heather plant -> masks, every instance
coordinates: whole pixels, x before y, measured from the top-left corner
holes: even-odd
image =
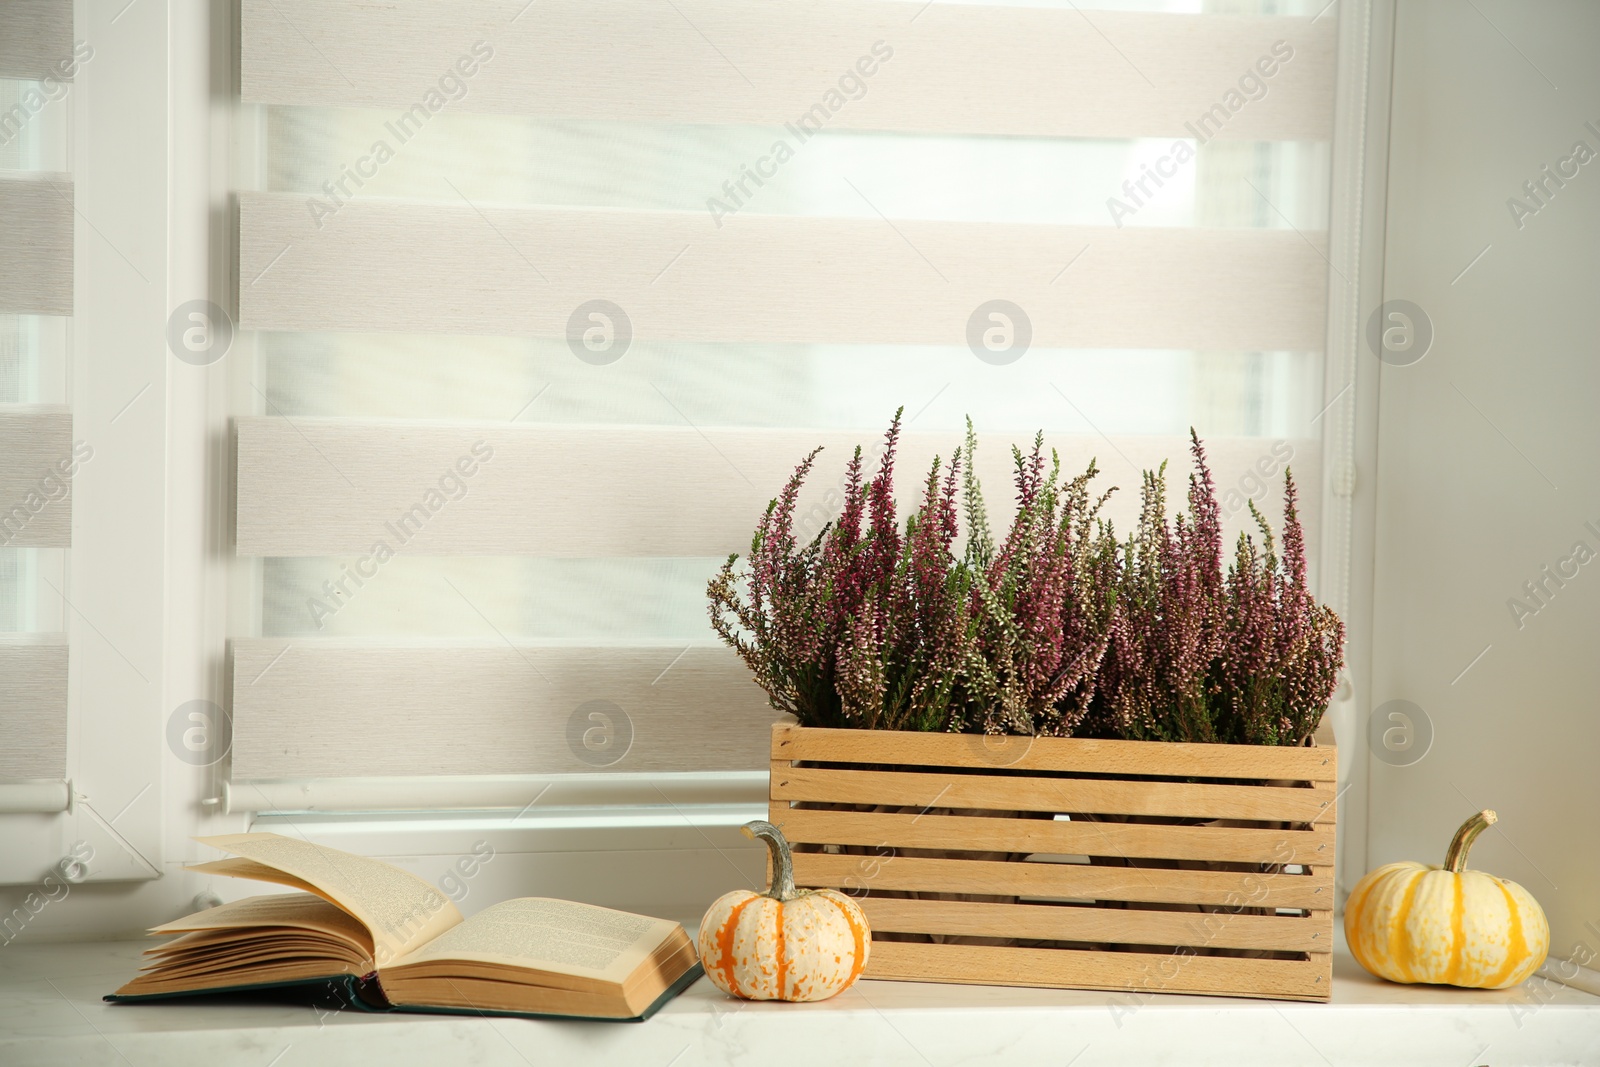
[[[969,419],[966,446],[968,462],[965,492],[969,532],[964,562],[971,576],[972,608],[978,619],[974,661],[967,666],[964,712],[949,728],[996,734],[1068,735],[1086,714],[1109,638],[1114,601],[1109,580],[1115,553],[1096,517],[1110,491],[1092,500],[1089,485],[1098,472],[1093,461],[1084,473],[1063,483],[1058,456],[1052,453],[1047,473],[1041,432],[1028,455],[1013,447],[1018,512],[1003,543],[994,544],[973,463],[977,442]]]
[[[1342,665],[1343,623],[1331,609],[1316,603],[1307,586],[1303,531],[1298,519],[1296,486],[1286,472],[1283,557],[1277,556],[1270,526],[1254,505],[1250,507],[1263,539],[1259,551],[1251,538],[1241,534],[1227,582],[1225,598],[1225,635],[1212,671],[1212,711],[1216,740],[1233,743],[1303,745],[1317,727],[1336,686]]]
[[[974,659],[967,572],[952,553],[957,533],[956,497],[962,459],[959,448],[941,478],[941,462],[936,458],[926,480],[922,503],[900,531],[893,492],[893,477],[900,426],[897,411],[877,473],[866,482],[859,447],[849,463],[841,515],[804,546],[796,543],[793,527],[796,499],[818,453],[814,451],[804,460],[758,524],[744,569],[731,555],[707,589],[712,627],[743,659],[776,708],[791,713],[804,725],[940,731],[950,723],[952,703],[960,699],[962,672]]]
[[[1119,548],[1119,565],[1116,569],[1116,610],[1098,697],[1085,732],[1113,737],[1176,741],[1213,741],[1209,671],[1225,640],[1222,594],[1220,514],[1202,444],[1191,431],[1191,450],[1196,468],[1189,481],[1187,515],[1181,513],[1169,524],[1165,513],[1166,465],[1144,475],[1138,526]]]
[[[974,464],[977,442],[972,426],[946,466],[936,456],[923,480],[919,505],[900,528],[892,486],[901,421],[896,413],[877,472],[868,481],[859,447],[848,464],[841,515],[806,544],[796,541],[795,504],[820,450],[807,455],[758,524],[747,559],[731,556],[708,586],[712,626],[748,665],[776,708],[793,714],[802,725],[1269,744],[1303,744],[1320,721],[1342,666],[1343,624],[1309,594],[1295,485],[1288,475],[1282,557],[1264,518],[1253,508],[1263,542],[1241,535],[1231,568],[1223,575],[1220,511],[1202,443],[1191,431],[1193,462],[1185,511],[1167,519],[1165,466],[1144,474],[1139,521],[1123,542],[1099,513],[1111,491],[1092,493],[1096,466],[1065,480],[1054,452],[1046,461],[1041,434],[1028,452],[1012,448],[1017,512],[1003,540],[994,540]],[[957,553],[963,511],[967,543]]]
[[[1119,547],[1117,609],[1095,701],[1079,735],[1171,741],[1300,745],[1315,731],[1334,689],[1342,662],[1343,625],[1330,609],[1317,605],[1307,586],[1303,531],[1298,520],[1296,486],[1286,470],[1284,556],[1278,557],[1270,526],[1252,502],[1251,510],[1263,538],[1261,549],[1246,533],[1239,537],[1232,567],[1223,576],[1221,523],[1214,485],[1201,441],[1191,430],[1191,451],[1195,468],[1189,479],[1188,511],[1168,522],[1165,512],[1165,466],[1145,474],[1138,527]]]

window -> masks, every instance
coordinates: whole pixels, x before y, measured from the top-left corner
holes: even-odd
[[[605,848],[707,849],[763,801],[769,709],[704,621],[704,583],[810,446],[829,446],[803,509],[819,529],[851,446],[871,447],[903,406],[903,473],[952,448],[971,415],[992,507],[1005,508],[1009,447],[1041,429],[1071,467],[1096,457],[1125,522],[1140,469],[1182,459],[1189,426],[1205,436],[1234,529],[1252,498],[1271,512],[1285,463],[1303,485],[1317,569],[1337,560],[1349,509],[1320,490],[1351,448],[1334,426],[1351,368],[1325,355],[1330,265],[1355,252],[1329,246],[1340,19],[1315,3],[933,4],[870,0],[762,7],[699,3],[404,5],[382,15],[358,3],[244,0],[233,22],[177,21],[141,5],[94,19],[64,2],[45,6],[55,49],[85,52],[70,86],[33,115],[35,72],[0,81],[0,114],[29,116],[0,151],[0,211],[15,212],[17,186],[70,175],[74,199],[48,198],[73,251],[72,308],[0,307],[0,435],[18,417],[95,451],[72,482],[71,542],[0,547],[0,656],[69,656],[45,727],[25,727],[50,760],[48,797],[4,802],[46,812],[19,881],[89,834],[117,859],[95,877],[150,877],[163,868],[162,805],[182,832],[238,829],[241,811],[303,827],[308,810],[384,839],[387,854],[422,855],[438,818],[494,821],[530,802],[583,810],[568,827],[621,826]],[[1323,592],[1339,604],[1342,564]]]
[[[1327,382],[1328,202],[1338,21],[1305,4],[973,5],[860,0],[814,5],[653,4],[416,6],[380,18],[358,4],[244,2],[240,34],[245,156],[239,177],[238,552],[254,563],[236,593],[253,611],[233,640],[232,805],[248,810],[516,806],[543,775],[617,799],[730,788],[760,804],[770,710],[705,622],[704,584],[812,444],[829,446],[803,510],[819,529],[851,445],[873,446],[897,407],[905,410],[907,472],[958,443],[965,415],[975,419],[992,507],[1007,497],[1010,445],[1043,430],[1069,466],[1096,461],[1122,492],[1111,514],[1125,526],[1143,468],[1183,460],[1189,426],[1207,438],[1232,529],[1248,525],[1247,499],[1274,511],[1285,464],[1304,486],[1314,554],[1319,543]]]

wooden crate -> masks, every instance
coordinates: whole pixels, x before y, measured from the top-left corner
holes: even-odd
[[[1292,748],[815,729],[776,725],[772,733],[770,818],[793,844],[796,885],[840,889],[859,899],[874,932],[867,978],[1327,1000],[1332,976],[1336,754],[1333,746]]]

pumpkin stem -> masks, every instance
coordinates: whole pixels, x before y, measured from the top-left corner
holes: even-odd
[[[1452,873],[1461,873],[1465,868],[1469,851],[1478,836],[1490,826],[1497,822],[1499,816],[1492,810],[1484,810],[1470,817],[1458,830],[1451,841],[1442,869]]]
[[[741,832],[747,837],[753,839],[760,838],[765,842],[769,850],[772,866],[772,876],[770,888],[764,895],[782,902],[790,901],[799,895],[794,882],[792,857],[790,847],[780,830],[770,822],[758,820],[743,825]]]

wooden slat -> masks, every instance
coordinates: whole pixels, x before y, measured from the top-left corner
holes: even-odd
[[[771,787],[774,800],[897,805],[946,808],[1187,817],[1193,818],[1309,822],[1325,817],[1333,802],[1330,790],[1161,782],[1137,782],[943,773],[881,772],[788,766],[775,764]]]
[[[1315,918],[1271,915],[1127,910],[1107,908],[876,897],[871,895],[858,899],[873,932],[895,932],[1157,946],[1186,946],[1223,949],[1246,949],[1327,953],[1333,950],[1325,922]]]
[[[791,842],[903,848],[1062,854],[1134,859],[1194,860],[1251,863],[1300,864],[1332,861],[1336,827],[1326,823],[1306,831],[1206,826],[1183,826],[944,815],[935,813],[843,812],[792,808],[783,813],[782,831]]]
[[[65,634],[0,635],[0,748],[0,778],[37,779],[63,779],[66,775],[68,649]]]
[[[1074,10],[952,5],[915,6],[870,0],[752,5],[731,0],[612,0],[599,6],[579,0],[476,0],[470,3],[390,2],[379,6],[352,0],[243,0],[241,7],[241,89],[247,102],[409,109],[480,42],[477,59],[446,107],[461,110],[624,121],[785,125],[823,101],[826,128],[1109,138],[1144,136],[1193,137],[1183,126],[1214,106],[1282,39],[1295,53],[1220,130],[1228,138],[1325,139],[1329,136],[1336,20],[1276,17],[1200,16],[1097,11],[1088,19]],[[881,67],[832,101],[824,100],[876,45]]]
[[[25,180],[0,177],[0,266],[0,313],[71,315],[73,310],[73,241],[74,237],[73,186],[70,180],[59,176],[45,176]]]
[[[1333,898],[1332,866],[1312,866],[1309,874],[1263,874],[1042,862],[936,859],[899,856],[879,849],[870,855],[794,854],[796,884],[808,887],[843,887],[851,892],[908,891],[1172,904],[1310,909],[1326,909]]]
[[[1317,955],[1306,961],[1061,950],[992,946],[874,942],[865,975],[874,978],[932,981],[959,981],[965,984],[1065,987],[1144,992],[1195,993],[1270,997],[1276,999],[1326,1000],[1331,979],[1330,955]]]
[[[772,727],[770,818],[795,846],[796,884],[839,889],[858,897],[879,933],[1001,940],[990,947],[875,940],[868,976],[914,980],[1181,992],[1325,1000],[1331,979],[1336,811],[1334,747],[1302,749],[1041,738],[990,747],[984,737],[811,729],[779,724]],[[1305,961],[1215,956],[1211,951],[1309,953]],[[1182,823],[1117,821],[1126,808]],[[1018,941],[1079,943],[1084,949],[1039,949]],[[1261,785],[1172,781],[1192,777],[1243,779]],[[1199,818],[1266,825],[1194,825]],[[1041,776],[1049,771],[1096,776],[1066,779]],[[1061,817],[1085,810],[1112,818]],[[831,810],[846,803],[878,810]],[[1213,869],[1220,864],[1253,865],[1230,871]],[[799,766],[801,760],[844,766]]]
[[[66,408],[0,406],[0,547],[69,547],[71,542],[71,480],[84,457],[73,453],[72,416]]]
[[[1324,345],[1327,263],[1316,246],[1324,238],[1287,229],[1124,228],[939,221],[791,217],[742,213],[718,225],[709,212],[508,208],[452,202],[421,204],[371,199],[350,200],[333,217],[315,218],[301,194],[241,193],[240,203],[240,303],[244,329],[448,333],[565,337],[573,312],[599,294],[625,310],[635,341],[931,344],[966,348],[967,322],[979,306],[1000,294],[1022,308],[1031,322],[1031,348],[1109,348],[1316,351]],[[1089,246],[1068,284],[1051,285],[1067,261]]]
[[[244,555],[305,556],[367,553],[379,539],[410,554],[575,557],[719,557],[748,550],[751,531],[798,461],[818,444],[826,448],[797,505],[797,528],[808,538],[837,515],[838,486],[850,452],[858,443],[873,448],[877,433],[674,427],[407,424],[271,416],[238,418],[237,546]],[[1096,456],[1105,473],[1097,485],[1137,486],[1136,466],[1152,469],[1170,457],[1169,479],[1185,478],[1187,441],[1174,437],[1119,437],[1109,441],[1095,436],[1051,433],[1045,443],[1060,452],[1064,470],[1081,471]],[[991,433],[982,436],[977,459],[992,522],[1002,528],[1013,515],[1010,445],[1032,445],[1024,434]],[[897,467],[902,512],[909,511],[933,455],[949,456],[961,439],[951,434],[905,434]],[[1206,443],[1218,485],[1233,486],[1275,445],[1261,438],[1217,438]],[[391,528],[481,443],[492,452],[443,504],[398,535]],[[1293,440],[1295,477],[1306,487],[1318,484],[1320,448],[1314,441]],[[1137,493],[1126,489],[1113,497],[1104,514],[1124,529],[1137,508]],[[1304,493],[1302,520],[1314,537],[1317,493]],[[1280,486],[1260,502],[1269,515],[1279,515]],[[1228,522],[1229,538],[1250,519],[1242,508]]]
[[[48,75],[63,77],[61,64],[70,64],[72,50],[73,8],[72,0],[7,0],[0,8],[0,77],[33,80],[41,80]]]
[[[508,646],[504,642],[444,645],[382,646],[357,642],[262,638],[235,640],[233,647],[233,775],[237,779],[521,774],[604,771],[742,770],[761,765],[774,712],[732,652],[719,646],[600,647]],[[602,765],[581,760],[569,743],[569,729],[604,728],[583,709],[596,700],[615,706],[595,709],[617,721],[613,738],[623,737],[623,722],[631,722],[632,744],[617,762]],[[601,761],[615,756],[614,749],[595,753]]]
[[[1015,738],[1015,749],[991,750],[983,746],[984,738],[964,735],[873,732],[777,726],[772,733],[772,759],[927,766],[1001,767],[1010,771],[1049,771],[1104,774],[1317,781],[1336,781],[1336,749],[1308,748],[1162,743],[1077,739],[1064,744],[1053,738]]]

